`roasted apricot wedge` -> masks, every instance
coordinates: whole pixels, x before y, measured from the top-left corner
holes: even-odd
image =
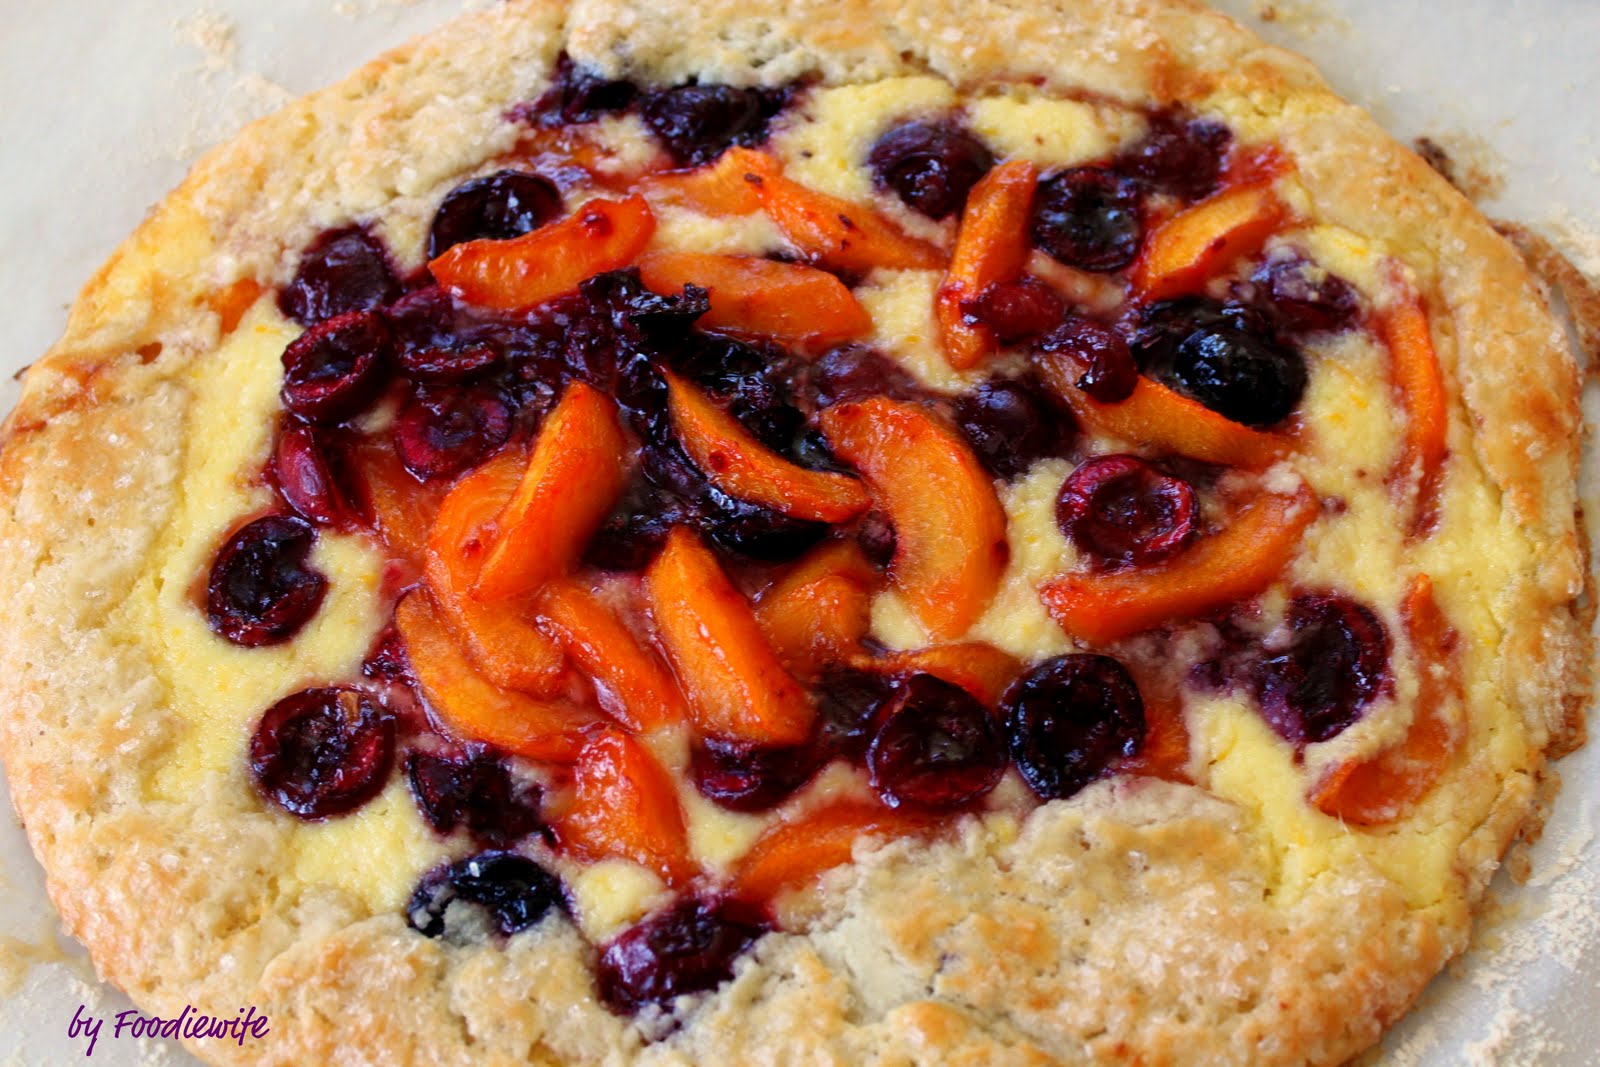
[[[965,633],[992,601],[1007,563],[1006,517],[991,479],[957,431],[918,404],[878,397],[829,407],[821,416],[821,425],[834,453],[861,471],[876,502],[888,513],[896,532],[896,549],[890,568],[891,581],[935,640],[951,640]]]
[[[1046,584],[1040,592],[1050,613],[1069,635],[1094,644],[1105,643],[1222,608],[1262,592],[1281,575],[1299,549],[1302,534],[1320,513],[1316,497],[1306,488],[1292,494],[1267,493],[1243,508],[1224,529],[1196,541],[1179,554],[1159,564],[1123,571],[1070,573]]]
[[[570,569],[621,493],[626,475],[624,463],[626,445],[612,400],[583,382],[573,382],[542,426],[518,486],[495,521],[499,529],[470,594],[482,603],[535,593],[545,581]]]
[[[365,510],[383,541],[394,555],[420,566],[424,559],[429,533],[446,492],[438,483],[422,483],[405,470],[395,451],[387,442],[362,441],[349,453],[358,484],[363,487]]]
[[[438,615],[425,592],[418,590],[407,595],[396,608],[396,624],[420,690],[430,710],[451,733],[465,740],[486,742],[509,752],[535,760],[567,762],[575,758],[600,720],[583,708],[564,702],[540,699],[496,686],[480,673],[456,642],[455,635]]]
[[[645,255],[638,266],[645,286],[664,295],[672,295],[691,283],[708,290],[710,309],[697,323],[709,328],[785,341],[827,345],[860,337],[872,331],[871,317],[841,281],[833,275],[813,267],[755,257],[686,252],[655,252]]]
[[[564,658],[558,644],[534,627],[525,598],[484,605],[469,594],[498,531],[496,520],[519,483],[525,464],[521,450],[507,449],[456,483],[444,499],[427,535],[424,574],[439,610],[485,676],[497,686],[548,696],[560,689],[565,669]]]
[[[889,839],[927,831],[930,820],[891,810],[875,802],[845,801],[815,810],[793,821],[777,823],[763,834],[735,867],[732,890],[735,896],[754,901],[770,901],[784,892],[804,887],[825,872],[852,861],[856,841],[869,837]]]
[[[1189,782],[1188,765],[1190,754],[1190,739],[1181,698],[1175,695],[1155,695],[1146,691],[1144,696],[1145,735],[1137,755],[1118,763],[1117,768],[1120,772],[1180,782]]]
[[[977,299],[989,285],[1017,280],[1022,274],[1031,250],[1028,230],[1038,168],[1026,160],[1013,160],[993,168],[970,191],[947,272],[935,298],[935,318],[948,364],[958,370],[974,367],[996,353],[998,345],[992,330],[983,325],[967,322],[963,304]]]
[[[870,628],[871,598],[880,577],[854,540],[835,540],[815,549],[760,595],[755,608],[756,618],[769,642],[791,671],[807,677],[830,663],[842,661],[858,651]]]
[[[1428,575],[1415,578],[1402,605],[1401,616],[1415,659],[1418,687],[1413,720],[1402,741],[1366,760],[1347,762],[1336,767],[1312,794],[1311,801],[1320,811],[1354,825],[1375,826],[1394,821],[1422,799],[1437,783],[1465,741],[1466,731],[1458,716],[1466,704],[1457,649],[1459,637],[1438,607]]]
[[[712,216],[731,217],[752,214],[761,210],[761,203],[753,183],[746,178],[750,171],[745,154],[748,150],[735,148],[723,153],[714,163],[690,170],[662,172],[650,175],[643,179],[641,186],[647,194]]]
[[[631,265],[646,248],[655,228],[655,218],[643,197],[634,195],[620,201],[593,199],[569,216],[509,240],[479,239],[455,245],[430,262],[429,270],[444,288],[466,303],[485,308],[510,311],[530,309],[553,298],[575,291],[580,283],[597,274]]]
[[[645,732],[667,724],[685,721],[687,716],[677,685],[665,663],[635,636],[612,609],[584,584],[572,578],[558,578],[546,584],[534,602],[538,626],[559,642],[571,661],[594,683],[602,708],[622,725],[635,732]]]
[[[988,707],[996,707],[1005,691],[1022,672],[1022,664],[1017,658],[986,642],[965,641],[913,650],[889,652],[874,656],[859,654],[853,658],[853,666],[895,677],[928,674],[962,688]]]
[[[1103,403],[1093,399],[1075,385],[1083,369],[1066,354],[1045,352],[1036,354],[1033,360],[1047,386],[1087,425],[1102,432],[1151,449],[1219,465],[1258,471],[1270,467],[1292,451],[1293,440],[1285,435],[1260,431],[1235,422],[1141,374],[1130,396],[1118,403]]]
[[[901,269],[939,269],[946,258],[936,246],[905,233],[899,226],[867,205],[853,203],[813,190],[784,176],[776,160],[762,153],[739,148],[729,149],[755,189],[763,209],[799,252],[826,269],[863,272],[876,268]]]
[[[670,372],[663,372],[669,386],[669,415],[675,432],[688,455],[711,483],[730,495],[796,518],[835,523],[843,522],[868,509],[872,500],[860,480],[843,474],[809,470],[790,462],[766,446],[702,392]]]
[[[766,745],[797,745],[807,738],[815,712],[810,697],[789,673],[762,632],[749,602],[732,586],[710,550],[686,527],[675,527],[646,573],[646,585],[659,637],[683,689],[692,722],[703,733],[722,739]]]
[[[1149,302],[1191,293],[1241,259],[1255,254],[1282,225],[1289,209],[1274,192],[1270,181],[1233,186],[1171,217],[1150,234],[1134,271],[1134,290],[1141,300]]]
[[[1405,417],[1401,456],[1396,474],[1416,485],[1417,501],[1414,528],[1430,524],[1440,475],[1447,450],[1446,438],[1448,419],[1443,377],[1432,340],[1428,317],[1419,297],[1408,289],[1405,295],[1378,316],[1379,332],[1390,353],[1391,376]]]
[[[642,743],[617,730],[602,731],[584,746],[573,768],[573,799],[571,808],[556,826],[563,844],[591,861],[612,857],[624,858],[654,871],[670,884],[681,884],[696,874],[677,791],[670,775]]]

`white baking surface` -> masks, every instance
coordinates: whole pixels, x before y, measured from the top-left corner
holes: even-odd
[[[17,393],[7,377],[54,341],[77,289],[204,148],[283,100],[328,83],[366,59],[462,10],[462,0],[225,0],[201,8],[194,0],[0,0],[0,290],[6,305],[0,365],[0,408],[9,408]],[[1220,0],[1219,5],[1277,42],[1312,56],[1340,92],[1368,107],[1401,139],[1431,135],[1499,190],[1484,206],[1547,233],[1600,277],[1600,3],[1590,0]],[[1578,1065],[1600,1062],[1600,745],[1562,762],[1565,781],[1543,840],[1531,852],[1533,879],[1520,888],[1501,875],[1477,945],[1430,988],[1418,1009],[1390,1034],[1377,1061],[1399,1067],[1464,1063]],[[57,936],[58,922],[42,890],[42,876],[8,804],[0,808],[0,1066],[21,1067],[79,1062],[87,1043],[66,1033],[78,1005],[104,1019],[130,1006],[124,996],[96,980],[80,948]],[[111,1040],[109,1023],[94,1050],[97,1065],[195,1064],[173,1043]],[[1592,455],[1585,496],[1593,527],[1600,516]],[[1600,401],[1590,390],[1589,419],[1600,420]]]

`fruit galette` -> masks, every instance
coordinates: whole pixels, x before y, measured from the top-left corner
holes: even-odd
[[[1589,651],[1575,505],[1576,375],[1559,327],[1519,260],[1462,198],[1290,56],[1179,0],[957,4],[514,2],[458,22],[259,124],[203,162],[91,283],[8,423],[3,472],[3,749],[12,790],[67,924],[106,975],[151,1010],[265,1013],[268,1038],[196,1043],[216,1063],[938,1062],[1337,1063],[1370,1044],[1466,942],[1471,908],[1535,803],[1546,760],[1579,737]]]

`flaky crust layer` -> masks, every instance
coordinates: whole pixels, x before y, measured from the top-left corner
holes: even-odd
[[[425,219],[443,190],[510,144],[503,110],[540,94],[557,52],[642,81],[849,82],[928,71],[958,84],[1027,79],[1064,94],[1147,104],[1228,96],[1247,101],[1297,162],[1315,215],[1396,248],[1427,297],[1441,359],[1472,429],[1464,454],[1496,489],[1499,522],[1535,548],[1494,597],[1500,644],[1479,651],[1538,752],[1567,747],[1580,732],[1590,644],[1573,605],[1586,576],[1576,526],[1577,378],[1558,325],[1518,257],[1455,191],[1357,111],[1331,96],[1305,61],[1265,46],[1231,22],[1180,0],[871,3],[865,0],[514,1],[448,26],[261,122],[204,160],[85,288],[60,343],[31,370],[0,455],[1,747],[16,804],[69,931],[87,945],[101,973],[158,1014],[189,1004],[226,1015],[249,1003],[272,1019],[272,1036],[256,1044],[199,1043],[195,1051],[213,1063],[944,1062],[1337,1063],[1371,1043],[1466,940],[1470,909],[1530,808],[1542,760],[1488,784],[1499,793],[1459,854],[1449,897],[1421,908],[1373,869],[1330,870],[1292,905],[1272,900],[1272,863],[1246,812],[1193,788],[1143,780],[1105,782],[1023,821],[971,820],[951,843],[884,847],[830,876],[803,935],[775,934],[668,1038],[651,1044],[593,999],[590,949],[571,926],[552,921],[501,946],[433,942],[333,889],[279,887],[293,821],[263,809],[239,773],[180,803],[150,801],[145,784],[183,724],[146,648],[107,637],[106,620],[147,563],[173,513],[191,439],[187,374],[219,341],[206,295],[240,276],[280,283],[316,231],[383,210]]]

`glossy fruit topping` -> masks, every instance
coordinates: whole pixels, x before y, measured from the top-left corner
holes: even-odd
[[[1224,273],[1241,260],[1256,254],[1273,234],[1280,230],[1290,211],[1275,194],[1269,181],[1233,187],[1166,220],[1150,234],[1134,277],[1134,286],[1140,300],[1158,300],[1199,291],[1207,281]]]
[[[476,465],[506,441],[512,430],[512,413],[501,395],[486,387],[466,389],[417,389],[402,406],[392,429],[395,449],[405,469],[424,481],[451,477]]]
[[[1197,516],[1194,488],[1181,478],[1161,472],[1143,460],[1130,455],[1104,455],[1083,462],[1065,480],[1057,497],[1057,523],[1078,548],[1103,563],[1140,566],[1165,559],[1183,546],[1194,533]]]
[[[373,397],[381,381],[382,367],[391,349],[388,331],[378,313],[358,309],[321,322],[288,344],[282,356],[284,371],[281,398],[284,407],[307,421],[320,424],[337,423],[358,413]]]
[[[1008,762],[1002,729],[990,711],[964,689],[927,674],[917,674],[904,681],[878,713],[880,722],[866,755],[872,785],[886,805],[926,811],[950,811],[961,807],[988,793],[998,782]]]
[[[664,143],[678,165],[694,166],[710,162],[732,145],[753,146],[765,141],[767,118],[778,109],[760,90],[717,84],[693,84],[652,92],[644,102],[642,113],[645,123]]]
[[[1199,200],[1214,192],[1222,175],[1224,158],[1232,140],[1230,131],[1222,124],[1209,120],[1187,118],[1170,111],[1153,115],[1146,136],[1119,154],[1116,164],[1118,170],[1137,179],[1152,190],[1173,195],[1186,200]]]
[[[786,799],[810,777],[817,764],[813,751],[803,746],[769,747],[726,742],[711,738],[696,744],[691,752],[689,775],[699,793],[725,809],[743,812],[765,811]]]
[[[991,170],[973,189],[961,222],[946,274],[935,297],[934,314],[946,360],[955,369],[969,369],[994,356],[1003,332],[992,328],[972,312],[976,304],[997,288],[1018,284],[1029,257],[1029,223],[1037,179],[1037,169],[1027,161],[1015,159]],[[1000,300],[992,309],[1003,313],[998,316],[1005,331],[1015,333],[1019,323],[1007,320],[1005,313],[1015,312],[1028,319],[1027,300]],[[1022,297],[1027,290],[1005,287],[999,291]],[[1034,291],[1041,302],[1051,295],[1042,288]],[[1028,322],[1020,324],[1027,333]]]
[[[1015,684],[1004,698],[1012,758],[1025,782],[1044,801],[1068,798],[1107,773],[1116,759],[1134,756],[1145,735],[1144,703],[1132,677],[1117,660],[1104,655],[1068,654],[1041,663]]]
[[[817,268],[755,257],[720,255],[692,252],[653,252],[640,261],[641,279],[653,290],[665,294],[677,293],[687,285],[697,285],[708,292],[711,310],[698,321],[700,326],[794,343],[831,344],[868,334],[873,326],[870,316],[838,278]]]
[[[393,762],[395,727],[391,714],[367,694],[344,686],[306,689],[282,699],[264,714],[250,740],[249,759],[252,776],[260,795],[301,819],[320,819],[343,814],[363,804],[383,789]]]
[[[850,661],[857,666],[880,673],[885,678],[902,680],[921,674],[930,675],[963,689],[986,706],[996,707],[1003,693],[1021,672],[1021,663],[1013,656],[985,642],[977,641],[960,641],[917,649],[869,654],[859,653]]]
[[[862,761],[871,742],[878,709],[895,691],[894,679],[879,671],[837,664],[822,671],[812,686],[818,710],[818,718],[815,742],[821,759],[840,758],[853,762]]]
[[[431,260],[457,244],[478,239],[503,240],[521,236],[556,218],[561,212],[560,192],[548,179],[521,171],[504,170],[466,182],[448,193],[436,213],[429,232],[427,257]]]
[[[327,590],[327,578],[308,563],[317,535],[313,526],[295,516],[271,515],[252,521],[232,535],[216,555],[209,577],[207,592],[207,622],[214,633],[239,646],[254,647],[279,643],[288,640],[317,613]]]
[[[1032,233],[1035,245],[1062,263],[1084,270],[1100,272],[1115,271],[1130,266],[1139,252],[1143,230],[1138,184],[1106,169],[1080,166],[1053,174],[1040,181],[1033,208]]]
[[[1292,256],[1274,258],[1255,273],[1252,280],[1282,329],[1295,334],[1306,334],[1350,329],[1356,324],[1361,314],[1361,297],[1350,283],[1308,259]]]
[[[447,911],[453,903],[477,906],[497,933],[505,937],[534,926],[553,909],[565,913],[569,908],[564,887],[556,876],[531,859],[513,852],[487,851],[432,870],[422,877],[405,910],[408,925],[429,938],[445,935]]]
[[[1418,295],[1407,287],[1404,298],[1394,302],[1380,317],[1379,332],[1390,354],[1390,377],[1406,416],[1401,454],[1394,475],[1401,485],[1415,485],[1416,500],[1410,532],[1417,535],[1432,525],[1439,479],[1448,448],[1448,399],[1426,309]]]
[[[628,627],[619,611],[579,580],[560,578],[547,583],[535,601],[534,612],[538,627],[558,641],[570,660],[593,682],[599,704],[613,719],[637,733],[688,720],[680,691],[665,662]]]
[[[544,828],[540,813],[541,790],[537,785],[519,778],[502,758],[486,753],[451,757],[416,750],[406,757],[405,769],[414,799],[428,824],[441,834],[450,834],[459,827],[485,846],[504,847]]]
[[[618,730],[603,730],[585,745],[573,769],[574,794],[571,807],[556,827],[562,843],[591,861],[615,856],[629,860],[655,872],[672,885],[691,879],[696,872],[674,779],[641,742]]]
[[[605,114],[624,111],[633,104],[638,95],[638,88],[629,81],[608,79],[592,69],[576,63],[563,51],[557,58],[551,85],[536,102],[513,109],[513,117],[548,127],[559,127],[593,122]]]
[[[797,677],[809,677],[828,665],[843,661],[858,649],[870,630],[871,597],[882,578],[854,540],[831,540],[815,549],[761,593],[756,605],[756,619],[779,657]]]
[[[401,288],[382,243],[364,228],[353,226],[323,233],[304,250],[295,275],[279,293],[279,306],[286,316],[308,327],[350,311],[372,309],[389,303],[400,295]]]
[[[891,191],[908,206],[931,219],[944,219],[959,210],[966,201],[968,192],[992,167],[995,159],[984,144],[973,135],[951,122],[918,120],[903,123],[888,130],[874,144],[867,159],[878,187]]]
[[[1329,740],[1355,722],[1388,681],[1390,643],[1386,628],[1368,606],[1336,594],[1301,594],[1292,601],[1285,620],[1289,644],[1261,664],[1256,680],[1257,697],[1265,718],[1282,737],[1297,745]]]
[[[1039,340],[1036,346],[1039,352],[1064,356],[1074,367],[1066,376],[1072,385],[1098,404],[1116,404],[1128,399],[1134,390],[1139,378],[1138,368],[1126,339],[1118,332],[1087,318],[1069,316],[1066,320]]]
[[[1073,415],[1034,379],[1024,378],[992,378],[956,399],[955,418],[978,459],[994,477],[1010,480],[1022,475],[1039,460],[1065,455],[1076,435]]]
[[[858,842],[864,839],[888,839],[928,830],[933,822],[921,814],[904,809],[890,810],[877,803],[846,800],[807,812],[794,821],[777,823],[764,832],[735,868],[733,893],[740,899],[767,904],[786,891],[801,888],[825,872],[851,861]]]
[[[1281,421],[1298,406],[1308,381],[1304,357],[1297,349],[1277,342],[1269,326],[1256,312],[1233,305],[1223,306],[1206,300],[1188,299],[1155,304],[1143,311],[1134,339],[1138,355],[1147,372],[1228,419],[1247,426],[1267,426]]]
[[[321,526],[337,526],[351,517],[352,511],[326,452],[314,431],[306,426],[289,424],[280,429],[274,449],[271,471],[273,480],[286,503],[306,519]]]
[[[732,976],[734,963],[766,930],[763,926],[739,915],[727,904],[690,898],[654,914],[617,937],[601,952],[596,973],[599,995],[614,1011],[630,1015],[651,1004],[667,1010],[675,998],[711,990]]]
[[[997,282],[986,286],[974,300],[962,304],[964,316],[990,329],[1002,344],[1013,344],[1026,341],[1055,327],[1062,321],[1064,307],[1060,297],[1045,285],[1029,279],[1019,281]]]
[[[811,387],[815,392],[819,406],[825,407],[838,403],[880,396],[904,399],[919,395],[921,391],[916,380],[900,363],[865,345],[851,344],[832,349],[810,367]]]

